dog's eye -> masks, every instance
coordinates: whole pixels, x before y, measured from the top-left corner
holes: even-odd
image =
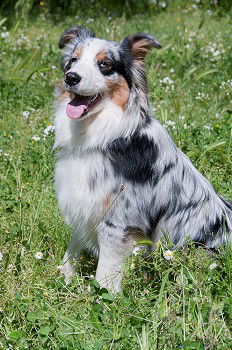
[[[99,61],[98,64],[99,67],[102,68],[110,67],[110,66],[107,62],[103,61]]]
[[[98,61],[97,63],[100,70],[103,75],[108,75],[113,73],[114,72],[113,68],[110,63],[109,63],[105,61]]]

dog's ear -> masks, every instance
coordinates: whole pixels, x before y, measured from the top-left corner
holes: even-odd
[[[154,37],[149,34],[143,33],[136,33],[138,34],[130,35],[126,36],[121,42],[122,48],[128,50],[128,48],[130,49],[133,59],[140,62],[143,61],[147,53],[153,48],[161,48],[160,44]]]
[[[65,32],[61,35],[58,46],[62,49],[63,48],[72,40],[76,38],[85,39],[89,37],[95,37],[95,35],[90,29],[78,26],[74,26],[76,27],[72,27],[64,31]]]

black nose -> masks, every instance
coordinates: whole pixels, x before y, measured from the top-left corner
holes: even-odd
[[[65,82],[70,86],[72,86],[78,84],[80,82],[81,78],[77,73],[73,72],[68,72],[65,76]]]

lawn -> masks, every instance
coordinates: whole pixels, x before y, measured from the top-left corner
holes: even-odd
[[[224,197],[232,199],[231,163],[232,139],[231,127],[232,109],[232,48],[231,44],[232,26],[230,14],[201,8],[197,1],[177,2],[167,8],[160,8],[158,12],[148,11],[140,15],[115,17],[101,14],[90,17],[49,15],[43,11],[35,18],[24,21],[0,17],[1,111],[0,126],[1,194],[0,279],[0,349],[68,349],[99,350],[122,349],[159,350],[186,349],[232,349],[232,251],[230,247],[220,247],[218,254],[187,244],[184,249],[174,252],[174,259],[165,260],[165,251],[171,247],[163,242],[155,252],[147,256],[142,252],[128,259],[122,294],[115,296],[101,288],[93,278],[96,267],[95,259],[83,252],[82,265],[76,265],[77,273],[71,285],[67,287],[57,268],[60,264],[70,236],[69,228],[65,226],[58,209],[53,184],[55,153],[52,149],[54,137],[53,120],[53,88],[63,77],[59,67],[60,53],[57,44],[61,32],[72,24],[87,25],[100,37],[118,41],[128,34],[143,31],[152,33],[162,45],[162,49],[153,51],[147,59],[147,70],[150,88],[150,97],[154,114],[167,128],[178,146],[190,157],[194,164]]]

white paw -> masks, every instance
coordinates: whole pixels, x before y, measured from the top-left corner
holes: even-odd
[[[72,278],[75,274],[75,270],[73,266],[70,264],[63,264],[65,265],[61,265],[57,266],[57,269],[60,270],[61,274],[63,274],[65,278],[65,284],[67,285],[71,283],[72,279]]]

